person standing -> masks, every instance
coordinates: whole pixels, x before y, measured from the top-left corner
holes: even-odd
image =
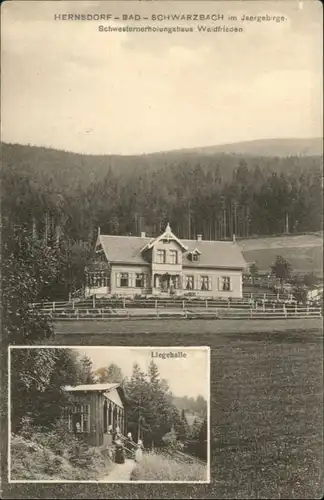
[[[128,432],[126,440],[126,453],[129,459],[134,457],[134,447],[135,443],[133,441],[131,432]]]
[[[143,456],[143,444],[142,440],[139,439],[137,445],[137,447],[135,453],[135,462],[140,462]]]
[[[112,437],[113,435],[113,439],[114,443],[117,439],[119,439],[120,430],[119,427],[116,427],[114,431],[113,432]]]
[[[125,457],[124,448],[122,443],[120,439],[117,439],[115,443],[116,448],[115,457],[115,463],[122,464],[126,463],[125,462]]]

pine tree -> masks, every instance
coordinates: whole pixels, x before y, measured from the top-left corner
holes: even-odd
[[[80,384],[91,384],[95,383],[95,378],[93,370],[93,364],[91,359],[86,355],[85,355],[81,358],[80,362],[79,375]]]
[[[258,275],[258,268],[256,264],[257,263],[252,263],[249,268],[249,272],[252,279],[252,284],[254,284]]]
[[[158,368],[156,364],[153,360],[151,360],[148,369],[148,375],[151,386],[155,389],[158,389],[160,386],[160,376]]]
[[[140,366],[136,363],[134,363],[131,377],[126,386],[126,392],[131,405],[131,409],[128,415],[128,423],[129,429],[137,439],[146,437],[143,435],[150,430],[145,418],[147,406],[149,402],[148,383],[147,384],[145,373],[141,371]]]
[[[120,383],[122,382],[124,377],[123,376],[122,370],[116,364],[112,363],[107,367],[102,367],[96,370],[96,376],[98,377],[98,381],[101,383]]]
[[[124,377],[122,371],[120,367],[113,363],[109,365],[107,369],[107,382],[116,383],[121,383]]]
[[[201,425],[201,427],[198,436],[198,443],[197,452],[198,456],[203,459],[207,460],[207,448],[208,444],[207,437],[208,439],[207,423],[207,419],[206,417]]]
[[[282,256],[278,255],[275,262],[271,267],[272,271],[282,284],[291,277],[292,269],[292,267],[290,263],[285,259]]]
[[[134,365],[131,379],[125,385],[126,391],[131,403],[132,408],[129,414],[129,425],[134,436],[140,434],[147,446],[159,446],[163,445],[163,436],[170,432],[180,420],[179,412],[175,408],[171,401],[169,387],[165,380],[160,380],[160,376],[158,368],[155,363],[150,363],[147,376],[141,369],[138,364]]]
[[[34,239],[25,227],[19,225],[13,228],[6,224],[2,231],[2,246],[3,252],[2,281],[3,285],[1,306],[2,310],[2,320],[4,339],[13,344],[33,343],[50,337],[53,332],[52,327],[47,317],[40,311],[31,308],[29,304],[39,302],[49,297],[48,293],[58,274],[59,262],[56,251],[46,246],[42,241]]]
[[[63,408],[68,404],[70,397],[64,389],[65,385],[74,384],[78,381],[79,372],[78,359],[72,350],[63,348],[51,349],[46,348],[32,349],[11,349],[11,430],[16,433],[21,429],[24,420],[27,416],[33,426],[39,425],[46,428],[52,428],[62,415]]]
[[[190,435],[190,431],[188,423],[186,419],[185,412],[184,408],[181,412],[181,415],[179,415],[179,411],[178,413],[177,409],[173,416],[174,423],[174,427],[177,437],[177,439],[181,441],[185,441],[189,436]]]

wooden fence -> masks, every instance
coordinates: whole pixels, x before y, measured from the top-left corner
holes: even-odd
[[[266,319],[309,318],[322,316],[322,306],[315,304],[299,304],[290,297],[279,297],[273,294],[261,294],[239,299],[227,299],[212,298],[208,299],[171,297],[167,298],[156,298],[152,297],[146,298],[124,298],[118,297],[102,298],[74,299],[70,301],[48,302],[32,304],[31,308],[35,311],[41,311],[54,320],[74,320],[128,318],[185,318],[189,319],[198,318],[229,319]]]
[[[274,310],[266,309],[255,309],[210,308],[204,309],[200,308],[172,309],[159,308],[143,309],[77,309],[58,311],[46,311],[45,313],[53,320],[93,320],[122,319],[147,319],[151,318],[200,319],[225,319],[280,319],[303,318],[319,318],[323,315],[320,307],[296,307],[292,308],[286,307]]]
[[[288,306],[292,305],[296,306],[296,302],[290,297],[271,297],[263,294],[259,296],[251,296],[247,298],[239,299],[221,299],[215,298],[211,299],[191,298],[136,298],[132,299],[126,298],[95,298],[79,300],[73,299],[71,301],[47,302],[31,304],[32,308],[55,312],[71,310],[107,309],[111,308],[116,309],[176,309],[201,308],[205,309],[216,308],[239,309],[255,309],[262,308],[263,310],[276,309],[284,304]]]

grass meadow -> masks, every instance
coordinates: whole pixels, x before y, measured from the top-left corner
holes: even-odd
[[[321,498],[324,490],[323,485],[323,352],[321,321],[317,319],[305,320],[260,321],[158,320],[113,322],[86,322],[58,324],[55,342],[64,345],[90,344],[95,345],[149,345],[154,346],[211,345],[211,484],[174,485],[144,484],[98,486],[88,485],[66,485],[48,490],[45,485],[36,491],[30,484],[23,494],[33,498],[77,498],[144,498],[283,499]],[[15,495],[19,499],[19,490],[12,490]]]
[[[155,453],[148,453],[143,455],[143,459],[134,467],[131,477],[131,480],[136,481],[207,481],[207,467],[197,462],[191,463],[182,463],[181,461]]]
[[[158,345],[161,334],[166,340],[166,345],[176,341],[178,346],[180,341],[194,345],[203,345],[202,338],[208,346],[213,342],[216,334],[220,339],[224,334],[239,333],[265,333],[299,331],[317,331],[321,328],[322,322],[321,318],[302,319],[298,318],[294,319],[255,320],[240,320],[232,319],[228,320],[206,319],[167,319],[152,318],[148,319],[126,319],[88,320],[64,320],[55,322],[55,337],[52,342],[68,345],[81,344],[98,345],[102,344],[113,345],[126,345],[125,341],[130,345],[147,345],[148,338]]]

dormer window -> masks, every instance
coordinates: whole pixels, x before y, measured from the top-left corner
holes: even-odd
[[[201,253],[198,249],[192,250],[194,251],[189,252],[188,257],[192,262],[198,262],[200,258]]]

